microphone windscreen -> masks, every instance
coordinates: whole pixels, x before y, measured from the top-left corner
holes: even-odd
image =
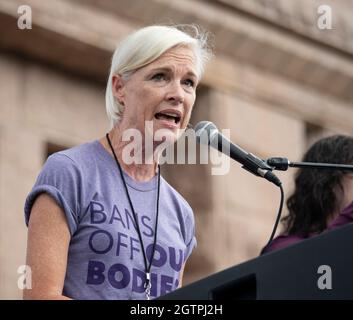
[[[208,130],[206,131],[209,132],[212,130],[218,130],[217,128],[212,122],[208,121],[199,121],[201,122],[197,123],[194,129],[196,133],[198,133],[202,134],[204,130]]]
[[[195,130],[196,138],[198,143],[207,144],[209,145],[210,141],[210,136],[214,134],[212,133],[218,132],[218,128],[212,122],[208,121],[202,121],[198,123],[197,123],[194,129]]]

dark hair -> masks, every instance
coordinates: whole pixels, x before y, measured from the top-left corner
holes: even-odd
[[[285,226],[284,233],[290,235],[295,234],[304,236],[308,236],[312,233],[319,233],[326,229],[328,220],[340,207],[342,199],[340,196],[343,190],[342,183],[342,177],[349,172],[334,170],[299,169],[296,175],[294,193],[287,199],[287,205],[289,213],[282,220]],[[333,136],[321,139],[312,145],[303,157],[303,161],[308,162],[314,162],[344,164],[353,164],[353,137],[338,135]]]

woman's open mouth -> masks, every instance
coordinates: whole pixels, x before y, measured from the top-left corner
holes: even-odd
[[[158,120],[163,120],[169,123],[175,127],[175,125],[179,124],[181,120],[181,116],[180,112],[176,111],[172,111],[166,110],[164,111],[162,111],[155,114],[154,117]]]

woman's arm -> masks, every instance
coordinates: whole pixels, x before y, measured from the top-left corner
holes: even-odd
[[[27,256],[27,260],[26,264],[31,268],[32,274],[32,289],[25,289],[23,295],[24,299],[71,299],[62,295],[62,293],[66,271],[68,250],[71,237],[65,215],[63,211],[49,195],[43,193],[36,199],[32,208],[28,228]]]
[[[180,273],[179,281],[179,285],[178,288],[181,288],[182,286],[184,272],[185,266],[185,262],[182,266]]]

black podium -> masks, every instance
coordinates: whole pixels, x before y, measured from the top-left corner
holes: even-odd
[[[282,299],[353,299],[353,222],[336,230],[328,232],[280,250],[272,252],[212,275],[161,297],[158,299],[205,300]],[[331,283],[331,289],[329,289],[329,278]]]

